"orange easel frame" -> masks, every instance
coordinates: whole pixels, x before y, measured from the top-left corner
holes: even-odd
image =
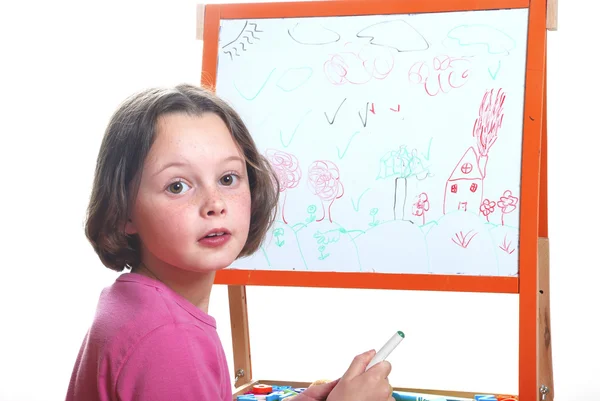
[[[308,3],[304,2],[257,3],[251,4],[212,4],[198,6],[197,35],[204,40],[201,85],[214,89],[216,82],[220,19],[245,19],[426,13],[518,8],[529,8],[529,14],[526,68],[522,158],[519,269],[519,277],[489,277],[454,275],[392,274],[240,270],[225,270],[217,273],[215,284],[228,284],[236,382],[239,394],[246,386],[259,382],[252,378],[245,285],[378,289],[452,291],[519,294],[519,401],[535,401],[541,399],[541,389],[548,388],[544,400],[553,401],[553,386],[550,335],[549,288],[549,256],[547,202],[546,77],[546,28],[556,30],[556,0],[532,0],[404,0],[400,2],[388,0],[323,0]],[[473,397],[473,393],[433,390],[422,390],[430,393]],[[547,7],[554,7],[552,16],[547,11]]]

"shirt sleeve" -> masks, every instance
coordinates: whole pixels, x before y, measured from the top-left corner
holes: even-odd
[[[169,401],[173,400],[184,401],[222,400],[223,398],[219,364],[217,354],[218,345],[199,327],[189,324],[177,324],[173,323],[159,327],[144,337],[135,345],[117,377],[115,389],[118,401]]]

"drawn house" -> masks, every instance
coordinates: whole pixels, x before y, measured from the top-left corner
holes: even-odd
[[[483,197],[483,175],[479,166],[477,156],[474,149],[471,146],[464,154],[452,172],[446,183],[444,198],[444,214],[457,210],[470,211],[478,213]]]

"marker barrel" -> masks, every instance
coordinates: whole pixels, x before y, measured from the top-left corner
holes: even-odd
[[[394,334],[375,355],[368,365],[366,371],[376,364],[386,359],[391,353],[400,343],[404,338],[404,332],[399,331],[394,333]]]

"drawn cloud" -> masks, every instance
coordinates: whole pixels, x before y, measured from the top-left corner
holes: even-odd
[[[394,20],[376,23],[363,29],[355,35],[359,38],[363,38],[368,39],[372,45],[385,46],[392,48],[400,52],[422,51],[429,49],[429,44],[420,32],[419,32],[404,20]]]
[[[459,46],[484,46],[489,54],[509,54],[511,50],[515,48],[516,44],[514,39],[502,31],[489,25],[460,25],[450,30],[446,36],[450,39],[456,41]]]
[[[300,22],[302,23],[297,23],[290,29],[288,29],[288,33],[291,38],[299,44],[308,45],[324,45],[334,43],[340,40],[341,36],[337,33],[315,22]]]

